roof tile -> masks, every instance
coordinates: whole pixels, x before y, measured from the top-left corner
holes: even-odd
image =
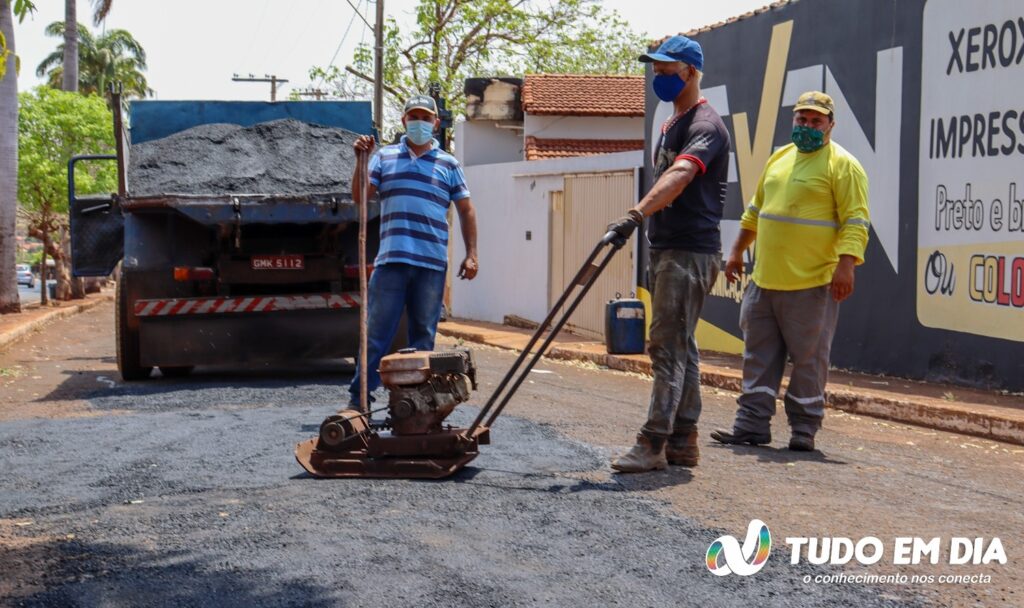
[[[558,138],[546,139],[533,136],[527,136],[525,142],[525,160],[537,160],[595,155],[637,150],[642,150],[644,146],[644,139],[628,140],[598,139],[566,139]]]
[[[644,115],[644,76],[618,75],[540,74],[525,75],[522,94],[524,112],[537,115],[606,116],[638,117]]]

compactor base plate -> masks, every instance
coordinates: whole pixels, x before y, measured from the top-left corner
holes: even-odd
[[[489,444],[489,430],[481,425],[470,438],[463,438],[464,429],[450,428],[430,434],[398,436],[372,431],[366,433],[356,442],[347,442],[346,449],[331,449],[323,447],[318,438],[312,438],[296,445],[295,452],[296,461],[311,475],[322,478],[409,478],[438,479],[448,477],[461,469],[479,454],[479,444]]]

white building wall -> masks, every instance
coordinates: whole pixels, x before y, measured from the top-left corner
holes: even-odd
[[[480,272],[474,281],[452,280],[452,310],[456,317],[500,323],[509,314],[540,322],[548,312],[549,237],[548,233],[550,192],[564,189],[564,174],[633,169],[643,165],[642,151],[572,158],[469,166],[464,169],[477,213]],[[465,257],[457,213],[451,234],[456,243],[452,264],[454,271]],[[602,235],[594,234],[594,245]],[[528,230],[531,234],[530,241],[525,237]]]
[[[521,161],[523,157],[523,129],[498,128],[495,121],[481,120],[479,121],[459,121],[454,128],[455,155],[464,166]]]
[[[643,139],[644,117],[568,116],[531,115],[527,114],[524,118],[524,137],[532,135],[541,138],[604,139]]]

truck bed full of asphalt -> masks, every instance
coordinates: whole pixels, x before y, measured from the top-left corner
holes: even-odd
[[[232,194],[265,194],[288,195],[347,192],[355,162],[352,143],[359,135],[343,129],[320,126],[291,119],[282,119],[246,127],[220,123],[201,125],[160,139],[131,145],[128,179],[129,191],[134,197],[167,194],[215,195]]]

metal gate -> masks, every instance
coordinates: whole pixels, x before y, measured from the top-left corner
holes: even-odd
[[[549,306],[553,305],[606,230],[607,224],[623,215],[636,203],[637,187],[633,170],[615,172],[565,176],[563,192],[551,192],[549,276]],[[613,259],[569,320],[567,327],[575,333],[588,338],[604,338],[604,305],[618,293],[625,295],[635,291],[635,236]]]

